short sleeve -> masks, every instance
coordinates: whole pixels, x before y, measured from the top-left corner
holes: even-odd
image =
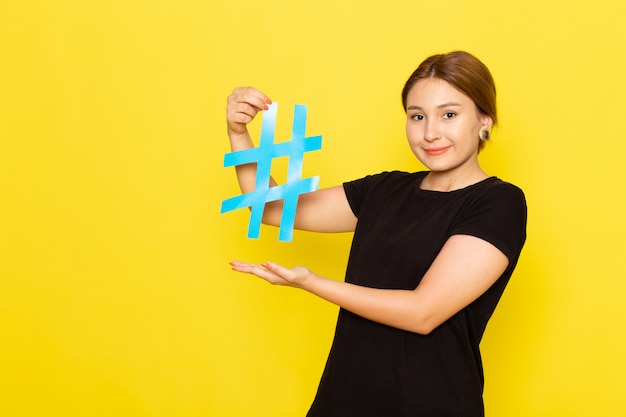
[[[367,176],[356,180],[345,182],[343,185],[349,205],[357,218],[359,217],[360,210],[370,190],[378,184],[386,180],[389,176],[395,174],[392,172],[383,172],[381,173]]]
[[[501,181],[497,181],[469,205],[467,209],[453,229],[451,234],[463,234],[475,236],[491,243],[503,252],[509,260],[510,265],[515,265],[526,239],[527,207],[523,191],[514,185]]]

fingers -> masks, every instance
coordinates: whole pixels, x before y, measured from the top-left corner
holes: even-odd
[[[252,107],[257,111],[269,109],[267,105],[272,103],[271,99],[261,91],[255,88],[251,87],[238,87],[233,90],[227,101],[229,106],[235,103],[245,103]]]
[[[271,99],[260,91],[252,87],[235,88],[227,100],[227,123],[230,130],[236,133],[242,133],[246,130],[246,125],[251,122],[259,111],[268,110],[268,104],[272,103]]]
[[[253,264],[245,262],[239,261],[231,261],[230,264],[233,270],[240,272],[249,273],[264,277],[268,276],[268,274],[283,276],[289,273],[289,270],[277,264],[271,264],[267,262],[264,262],[260,264]]]
[[[230,264],[233,270],[239,272],[251,274],[261,278],[274,285],[284,285],[291,286],[291,281],[290,279],[293,274],[290,270],[274,263],[265,262],[260,264],[254,264],[238,261],[232,261]]]
[[[254,273],[255,269],[260,268],[260,265],[248,263],[247,262],[235,261],[231,261],[230,264],[233,270],[240,272],[249,273]]]
[[[275,263],[268,262],[264,262],[259,265],[264,269],[269,272],[280,277],[286,281],[292,283],[296,277],[294,270],[287,268]]]
[[[277,274],[271,271],[267,263],[259,264],[254,264],[245,262],[237,261],[231,261],[230,264],[233,270],[240,272],[251,274],[258,276],[267,280],[273,276],[278,276]]]
[[[307,267],[298,266],[291,268],[286,268],[278,264],[269,262],[264,262],[260,264],[254,264],[238,261],[232,261],[230,264],[233,270],[254,275],[261,278],[274,285],[281,285],[299,288],[305,288],[308,282],[317,277]]]

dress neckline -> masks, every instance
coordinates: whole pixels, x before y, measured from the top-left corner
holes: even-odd
[[[417,188],[419,193],[434,195],[441,195],[443,196],[462,192],[470,190],[483,184],[497,179],[497,176],[489,176],[477,182],[461,188],[453,190],[447,191],[430,190],[421,188],[422,183],[428,174],[428,171],[423,171],[418,174],[421,174],[418,179],[417,184]]]

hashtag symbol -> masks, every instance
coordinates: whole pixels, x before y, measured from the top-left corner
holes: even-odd
[[[258,238],[265,205],[269,201],[284,200],[279,236],[279,240],[288,242],[292,240],[297,204],[300,195],[317,190],[319,182],[319,177],[302,179],[302,166],[304,153],[321,149],[321,136],[305,137],[306,128],[307,106],[295,104],[291,140],[287,142],[274,143],[277,109],[279,103],[273,103],[263,114],[260,142],[259,147],[228,153],[224,156],[224,167],[236,166],[251,163],[257,163],[256,183],[254,191],[222,201],[221,213],[241,208],[250,207],[251,211],[248,233],[248,238]],[[289,158],[287,182],[270,188],[270,180],[272,159],[285,156]]]

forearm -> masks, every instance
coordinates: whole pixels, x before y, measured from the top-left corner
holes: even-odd
[[[233,270],[256,275],[275,285],[285,285],[302,289],[367,319],[393,327],[422,334],[429,333],[474,301],[489,289],[505,271],[509,262],[505,254],[490,243],[474,236],[464,235],[454,235],[446,243],[426,273],[421,278],[417,287],[413,290],[376,289],[328,279],[312,272],[308,268],[300,266],[286,268],[274,263],[266,262],[260,265],[237,261],[232,261]]]
[[[250,164],[238,165],[235,167],[238,183],[243,194],[252,193],[256,188],[256,181],[257,163],[248,163]],[[229,131],[230,144],[232,153],[243,150],[252,149],[254,145],[248,131],[246,130],[242,133],[234,133]],[[282,210],[282,201],[274,201],[266,204],[264,212],[263,222],[267,224],[273,224],[278,225],[280,222],[280,217]],[[276,181],[270,176],[270,187],[277,185]]]
[[[256,184],[256,177],[257,163],[248,163],[250,164],[238,165],[236,167],[236,174],[242,193],[249,193],[255,190]],[[254,148],[253,142],[247,129],[242,133],[236,133],[229,131],[228,133],[230,140],[231,151],[236,152]],[[270,186],[276,185],[276,182],[270,177]]]
[[[426,334],[433,330],[436,325],[423,305],[420,305],[419,294],[413,290],[399,290],[370,288],[326,278],[311,272],[312,276],[301,288],[319,297],[367,319],[390,326],[417,333]]]

